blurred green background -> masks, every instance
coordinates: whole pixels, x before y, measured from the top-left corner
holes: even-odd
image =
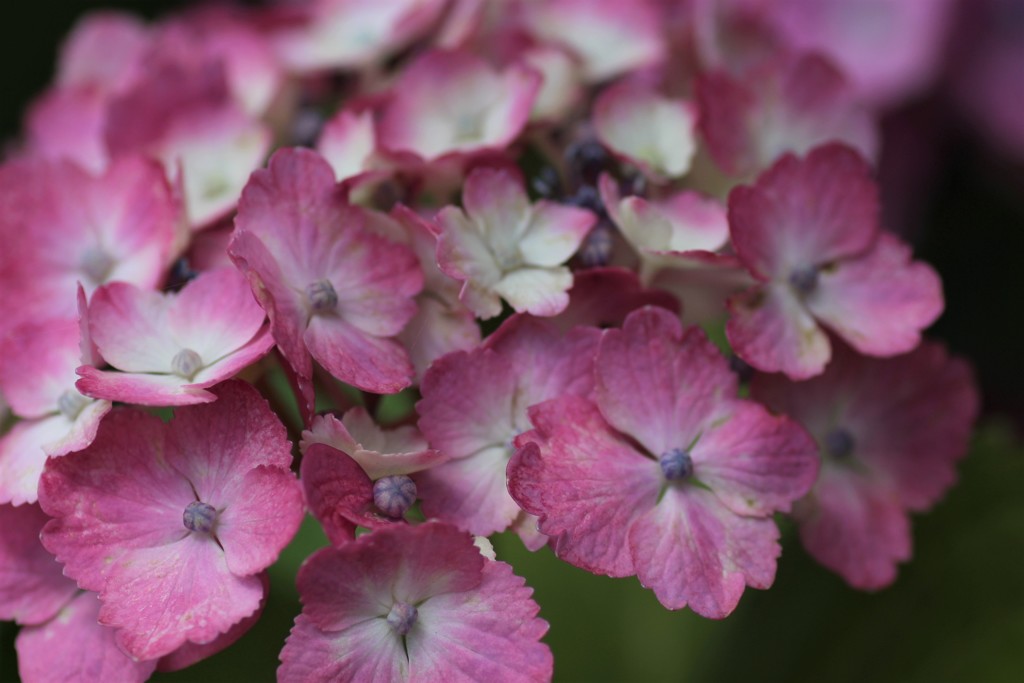
[[[1024,682],[1024,451],[1019,436],[1024,420],[1024,360],[1019,312],[1024,299],[1024,161],[1007,158],[985,145],[948,105],[940,89],[886,118],[886,150],[924,145],[927,170],[909,201],[899,174],[901,165],[883,160],[882,178],[889,223],[913,241],[918,254],[939,269],[945,284],[948,311],[930,333],[975,362],[984,391],[986,414],[969,456],[962,464],[960,482],[932,512],[914,519],[915,555],[893,586],[876,594],[857,593],[804,555],[791,529],[784,526],[784,549],[775,586],[767,592],[748,590],[735,613],[723,622],[707,621],[689,612],[668,612],[633,579],[598,578],[558,561],[547,549],[532,555],[512,536],[495,539],[499,558],[512,563],[534,589],[543,617],[552,624],[547,640],[555,654],[556,681],[639,681],[863,683],[964,682]],[[1,4],[0,24],[9,30],[3,49],[1,131],[4,140],[16,136],[25,106],[49,82],[59,41],[79,14],[94,7],[122,7],[151,17],[188,3],[165,0]],[[292,579],[301,561],[326,541],[314,522],[308,521],[271,571],[272,593],[260,623],[230,649],[185,671],[154,676],[153,681],[273,681],[279,651],[299,607]],[[17,681],[13,625],[0,623],[0,682]]]

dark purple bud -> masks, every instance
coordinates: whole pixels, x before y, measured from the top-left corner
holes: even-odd
[[[418,615],[418,611],[416,607],[407,603],[401,602],[396,602],[391,609],[386,618],[388,624],[399,635],[404,636],[408,634],[416,623]]]
[[[376,507],[388,517],[400,519],[415,501],[417,497],[417,488],[411,478],[405,475],[390,475],[377,480],[373,486],[373,500]]]
[[[808,295],[816,289],[818,282],[819,270],[817,266],[811,265],[796,268],[790,273],[789,280],[790,285],[801,295]]]
[[[314,314],[319,314],[332,312],[336,309],[338,302],[338,296],[330,281],[326,279],[322,279],[311,283],[305,288],[305,293],[309,306]]]
[[[547,199],[553,198],[557,196],[561,193],[561,182],[557,171],[552,166],[544,166],[539,169],[537,174],[531,181],[531,186],[537,196]]]
[[[210,533],[213,529],[216,523],[218,515],[216,509],[207,503],[199,501],[192,501],[185,509],[183,513],[183,523],[185,527],[191,531],[206,533]]]
[[[831,456],[838,459],[844,459],[848,457],[852,454],[854,446],[854,440],[850,432],[841,427],[836,427],[827,433],[824,440],[825,451]]]
[[[602,172],[610,169],[613,164],[613,159],[601,144],[595,140],[589,139],[570,144],[566,152],[566,158],[570,172],[582,182],[591,185],[596,185],[599,177]]]
[[[663,474],[668,481],[677,481],[687,479],[693,475],[693,463],[689,451],[679,448],[675,448],[664,453],[659,457],[659,461]]]
[[[734,354],[730,354],[729,359],[729,364],[730,368],[738,377],[740,381],[745,383],[750,381],[755,373],[755,369],[738,356]]]
[[[585,185],[578,188],[576,192],[565,200],[566,204],[583,208],[590,210],[602,217],[607,216],[606,211],[598,189],[590,185]]]
[[[578,251],[578,256],[582,265],[588,268],[604,266],[609,262],[613,249],[613,228],[609,221],[602,219],[597,223],[584,240]]]

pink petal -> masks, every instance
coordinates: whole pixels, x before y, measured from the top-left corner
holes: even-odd
[[[603,415],[613,427],[633,437],[656,457],[672,449],[687,448],[712,420],[721,415],[721,398],[734,396],[737,390],[736,379],[721,354],[698,328],[684,331],[677,317],[660,308],[643,308],[629,315],[622,330],[607,330],[602,337],[595,366],[596,382],[594,397]]]
[[[537,617],[539,609],[523,579],[513,574],[510,566],[502,562],[486,561],[483,568],[483,581],[473,591],[453,592],[433,596],[420,606],[417,624],[423,626],[410,633],[407,641],[410,671],[417,680],[473,681],[490,680],[531,682],[549,680],[552,674],[553,662],[550,648],[539,641],[548,630],[548,624]]]
[[[537,405],[529,412],[537,430],[523,434],[517,441],[519,448],[508,467],[509,492],[524,510],[539,517],[539,530],[552,538],[555,552],[561,559],[592,572],[616,576],[629,576],[636,572],[627,543],[628,528],[656,501],[662,479],[659,465],[653,460],[643,456],[614,433],[594,405],[582,398],[566,396]]]
[[[738,516],[727,508],[711,493],[692,486],[670,487],[659,504],[634,522],[629,529],[629,548],[635,563],[637,576],[644,586],[652,588],[661,603],[671,610],[688,606],[702,616],[718,619],[728,616],[735,608],[746,585],[767,589],[774,580],[777,558],[781,552],[778,530],[773,520]]]
[[[82,592],[67,604],[55,618],[44,624],[22,629],[14,643],[18,654],[19,672],[22,680],[41,683],[64,683],[96,681],[117,681],[127,683],[141,683],[149,678],[156,666],[156,661],[137,661],[121,650],[115,640],[115,631],[97,622],[101,604],[95,593]]]
[[[527,264],[544,267],[552,267],[564,264],[576,252],[583,240],[597,221],[597,216],[588,210],[543,200],[536,203],[533,208],[532,220],[518,243],[518,249]]]
[[[128,373],[98,370],[90,366],[81,366],[78,371],[80,376],[76,386],[84,395],[96,398],[148,406],[180,406],[211,402],[217,398],[210,392],[194,386],[188,380],[173,374]]]
[[[54,616],[77,591],[77,586],[63,575],[61,565],[40,543],[39,534],[49,517],[36,505],[23,505],[19,507],[0,505],[0,620],[13,620],[23,625],[41,624]]]
[[[320,523],[333,545],[340,546],[352,540],[357,526],[372,528],[394,523],[392,519],[380,514],[374,505],[373,494],[373,482],[352,458],[340,451],[322,444],[312,444],[304,453],[301,468],[301,478],[306,500],[313,515]]]
[[[0,391],[15,414],[25,418],[39,417],[56,410],[60,396],[74,385],[74,369],[79,363],[79,324],[70,318],[65,320],[52,320],[44,322],[23,324],[12,330],[0,342]]]
[[[831,348],[827,337],[791,288],[786,284],[769,284],[749,290],[730,299],[729,306],[732,314],[727,324],[726,330],[729,342],[740,357],[755,368],[768,372],[782,372],[794,379],[806,379],[822,372],[831,355]]]
[[[311,321],[304,335],[304,341],[312,356],[334,376],[361,389],[380,394],[396,393],[411,384],[413,369],[405,349],[396,341],[364,333],[357,327],[340,318],[315,316]]]
[[[794,510],[794,515],[800,526],[801,541],[809,553],[823,565],[839,574],[853,587],[868,590],[876,590],[892,583],[896,579],[897,564],[911,558],[911,544],[909,520],[897,493],[861,474],[842,467],[823,467],[821,477],[813,493]]]
[[[801,159],[787,154],[758,178],[754,186],[739,186],[729,196],[729,220],[733,243],[740,260],[759,278],[786,280],[794,270],[805,267],[823,265],[838,259],[855,255],[869,246],[877,234],[879,205],[878,192],[869,167],[857,152],[840,144],[830,144],[817,148]]]
[[[36,502],[39,480],[48,456],[43,446],[55,442],[68,433],[68,422],[62,415],[52,415],[47,417],[24,421],[15,424],[0,440],[0,503],[10,503],[17,505]]]
[[[506,300],[518,312],[526,312],[539,316],[555,316],[567,307],[569,298],[567,292],[572,286],[573,276],[567,267],[547,268],[528,268],[524,267],[510,272],[493,286],[493,291]]]
[[[409,680],[408,661],[402,642],[383,618],[369,619],[342,630],[321,631],[304,613],[296,617],[295,623],[280,654],[281,665],[276,672],[280,683],[328,683],[332,681],[364,681],[368,683],[389,683]]]
[[[922,330],[930,325],[941,314],[944,304],[941,283],[935,271],[924,263],[911,261],[910,248],[891,235],[882,234],[872,249],[859,258],[841,261],[833,270],[822,271],[818,287],[807,299],[807,306],[816,317],[859,351],[868,355],[889,356],[910,351],[919,344]]]
[[[426,471],[417,477],[418,487],[424,513],[429,517],[448,522],[475,535],[487,536],[506,529],[515,519],[519,513],[519,508],[509,495],[506,486],[505,468],[509,458],[509,447],[503,444],[484,448],[467,457],[457,458],[435,468]]]
[[[114,367],[126,372],[149,372],[170,373],[172,360],[181,348],[167,332],[169,327],[168,315],[173,299],[158,292],[147,291],[126,283],[116,282],[101,288],[94,293],[89,308],[90,333],[103,358]]]
[[[574,274],[574,283],[569,292],[570,300],[568,307],[558,315],[548,319],[564,330],[579,325],[591,325],[597,327],[619,326],[630,312],[645,305],[657,306],[678,314],[680,308],[679,301],[666,292],[655,289],[644,289],[634,272],[621,268],[610,267],[588,269]]]

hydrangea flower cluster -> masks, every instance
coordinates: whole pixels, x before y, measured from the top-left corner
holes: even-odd
[[[312,0],[251,9],[222,6],[186,12],[149,24],[119,13],[89,13],[75,26],[62,49],[54,82],[28,111],[24,136],[0,167],[0,405],[10,412],[0,437],[0,617],[23,625],[16,643],[23,680],[144,680],[156,670],[181,669],[230,645],[257,621],[269,589],[266,572],[310,512],[332,544],[309,557],[296,578],[303,607],[280,654],[280,681],[549,680],[554,666],[532,590],[495,556],[486,537],[512,529],[526,545],[594,573],[639,579],[666,608],[725,619],[748,588],[769,589],[784,545],[774,517],[790,515],[809,553],[857,589],[884,588],[911,554],[910,513],[928,510],[954,482],[980,403],[969,365],[921,335],[944,309],[940,278],[880,221],[878,113],[928,84],[950,13],[949,2],[541,0]]]

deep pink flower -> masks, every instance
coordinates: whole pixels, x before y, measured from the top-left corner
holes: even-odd
[[[697,327],[684,331],[677,318],[663,309],[646,308],[629,315],[622,330],[604,331],[595,362],[596,383],[592,401],[568,394],[530,408],[534,430],[517,438],[518,449],[508,468],[510,493],[526,511],[539,516],[539,530],[550,536],[558,557],[593,572],[615,576],[636,575],[669,609],[687,606],[705,617],[723,618],[734,609],[746,585],[765,589],[772,584],[780,548],[772,513],[785,510],[812,486],[817,469],[813,441],[795,421],[773,417],[759,404],[736,398],[737,381],[724,358]]]
[[[0,256],[0,286],[5,294],[0,303],[0,334],[25,321],[76,316],[76,290],[80,281],[88,294],[104,283],[118,280],[132,283],[144,288],[154,288],[161,283],[174,250],[181,211],[158,163],[132,157],[123,159],[112,165],[103,176],[94,177],[67,161],[22,160],[10,162],[0,167]]]
[[[897,564],[911,558],[910,513],[929,509],[956,480],[955,463],[966,453],[971,430],[980,405],[970,366],[963,360],[949,355],[941,345],[926,342],[911,353],[886,360],[863,357],[837,343],[833,360],[823,375],[797,384],[779,375],[756,375],[751,394],[772,408],[801,422],[817,438],[822,464],[819,478],[809,495],[794,505],[793,514],[799,524],[801,538],[809,553],[856,588],[874,590],[890,584],[896,578]]]
[[[540,316],[557,315],[568,303],[567,291],[572,285],[572,273],[565,265],[596,221],[596,216],[587,210],[546,200],[531,203],[520,179],[504,169],[478,168],[467,178],[463,194],[463,208],[446,207],[438,213],[437,262],[442,271],[463,284],[459,297],[479,318],[490,318],[500,314],[502,297],[514,310]]]
[[[83,358],[82,347],[89,347],[88,341],[80,344],[80,324],[73,319],[24,324],[10,331],[0,342],[0,390],[10,404],[13,413],[22,419],[0,438],[0,502],[19,504],[36,501],[39,478],[48,456],[60,456],[86,447],[94,438],[101,419],[111,408],[110,401],[93,399],[82,395],[75,386],[75,368],[90,359],[88,350]]]
[[[254,299],[245,277],[231,266],[200,274],[178,293],[149,292],[125,283],[113,283],[97,290],[89,307],[89,325],[92,338],[104,360],[122,372],[104,371],[86,364],[77,370],[81,378],[75,386],[85,395],[120,402],[160,406],[183,405],[213,401],[215,397],[207,388],[231,377],[269,352],[274,343],[268,327],[264,325],[265,313]]]
[[[346,546],[320,550],[301,567],[297,581],[303,608],[282,651],[278,679],[284,683],[310,683],[342,680],[391,682],[546,681],[552,676],[552,654],[540,640],[549,626],[537,617],[538,607],[530,597],[532,592],[506,563],[485,559],[469,535],[442,524],[430,523],[417,526],[395,526],[375,531]]]
[[[801,159],[787,154],[752,185],[735,188],[729,197],[729,216],[732,239],[738,257],[759,283],[729,301],[732,314],[727,327],[728,338],[737,354],[753,366],[764,371],[780,371],[797,380],[821,373],[830,357],[830,344],[821,324],[829,328],[863,354],[887,357],[912,350],[919,342],[921,331],[937,318],[943,307],[941,284],[935,271],[924,263],[912,261],[909,247],[879,228],[878,191],[865,161],[854,151],[836,143],[817,148]]]
[[[85,589],[99,592],[101,602],[100,622],[117,629],[118,644],[135,658],[150,659],[170,653],[186,643],[207,644],[256,611],[264,592],[259,573],[271,564],[296,531],[303,515],[302,492],[290,469],[291,453],[284,427],[255,390],[241,382],[228,382],[212,390],[220,399],[211,404],[180,408],[169,424],[141,411],[125,409],[108,415],[91,446],[71,457],[51,460],[40,482],[40,503],[53,518],[42,533],[43,544],[65,564],[65,573]]]
[[[454,524],[477,535],[487,536],[521,521],[522,512],[507,492],[505,468],[514,450],[512,442],[520,432],[529,429],[527,407],[563,394],[587,395],[593,387],[592,362],[599,332],[592,328],[577,328],[563,334],[551,323],[525,315],[512,316],[475,351],[451,353],[431,365],[421,386],[422,399],[417,405],[419,425],[431,446],[451,458],[449,462],[421,473],[417,482],[425,514]],[[537,545],[536,528],[517,528],[529,545]]]
[[[301,477],[309,509],[322,525],[330,540],[337,545],[352,539],[356,525],[373,528],[404,519],[404,514],[417,499],[416,477],[409,476],[448,461],[448,457],[430,448],[415,426],[406,425],[389,430],[381,429],[363,407],[355,407],[346,412],[341,420],[329,415],[314,418],[311,428],[303,432],[301,446],[302,454]]]
[[[333,169],[316,152],[303,149],[283,149],[273,155],[267,169],[254,172],[243,194],[229,251],[240,270],[247,275],[257,299],[268,313],[274,338],[305,389],[304,400],[311,409],[312,358],[340,380],[374,393],[394,393],[410,384],[413,369],[405,349],[394,338],[415,314],[414,296],[421,290],[423,280],[416,256],[408,246],[372,230],[368,210],[349,205],[337,191]]]

